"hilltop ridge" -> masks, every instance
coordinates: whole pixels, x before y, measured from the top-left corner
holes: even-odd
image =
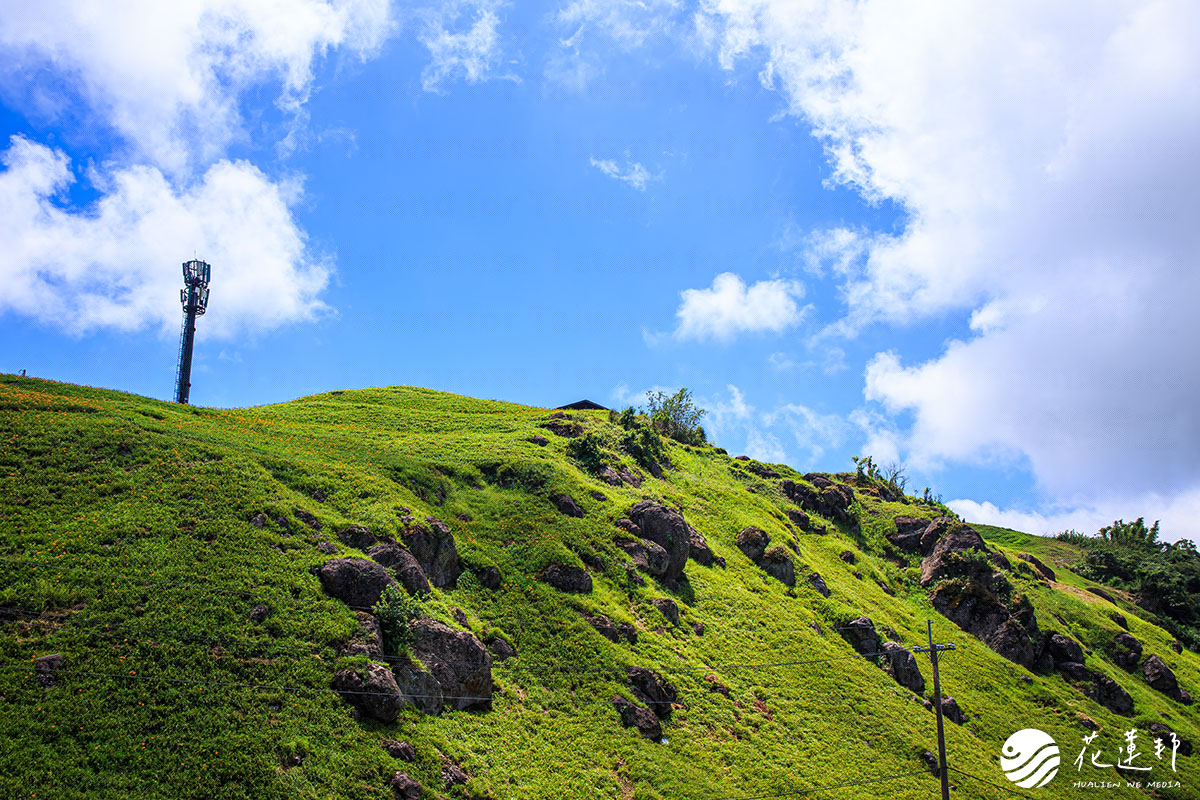
[[[1069,763],[1094,731],[1113,756],[1135,729],[1156,780],[1179,782],[1154,796],[1194,797],[1200,773],[1190,749],[1200,730],[1190,692],[1200,690],[1200,662],[1124,592],[1099,586],[1070,570],[1080,551],[1069,543],[961,521],[946,508],[855,473],[819,474],[728,455],[721,448],[662,440],[660,449],[605,410],[556,411],[408,387],[328,392],[272,406],[223,410],[173,405],[122,393],[0,375],[0,631],[7,655],[0,681],[0,793],[15,797],[222,797],[735,798],[846,784],[839,796],[929,797],[938,787],[927,760],[936,749],[933,703],[942,706],[955,796],[996,797],[1001,746],[1020,727],[1044,729],[1063,749],[1062,773],[1036,796],[1073,797],[1070,780],[1115,780],[1116,771]],[[943,698],[935,698],[925,644],[928,619],[938,641],[955,647],[940,657]],[[1153,756],[1153,738],[1173,732],[1189,745],[1174,771]],[[1121,784],[1111,796],[1145,796]]]

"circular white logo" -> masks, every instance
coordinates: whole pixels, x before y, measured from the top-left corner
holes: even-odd
[[[1021,788],[1029,789],[1041,787],[1049,782],[1056,774],[1060,763],[1059,750],[1053,738],[1043,731],[1031,728],[1021,730],[1010,736],[1003,745],[1000,763],[1007,778]]]

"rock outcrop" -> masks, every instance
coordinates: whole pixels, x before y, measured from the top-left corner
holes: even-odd
[[[425,713],[437,714],[445,707],[461,710],[490,710],[493,685],[491,670],[492,659],[486,647],[471,633],[455,630],[436,620],[420,618],[411,623],[412,640],[407,649],[408,660],[395,666],[396,680],[406,696]]]
[[[392,722],[398,717],[405,704],[405,699],[392,672],[386,666],[373,662],[368,662],[364,667],[348,668],[335,673],[331,687],[362,713],[383,722]]]
[[[689,540],[689,557],[694,561],[703,566],[711,566],[716,565],[722,567],[726,566],[724,558],[715,556],[703,536],[694,529],[690,529]]]
[[[337,538],[348,546],[364,551],[379,543],[380,539],[374,535],[365,527],[358,525],[352,525],[344,529],[338,530],[336,533]]]
[[[763,571],[788,586],[795,586],[793,559],[783,548],[774,547],[767,550],[758,564]]]
[[[891,544],[903,552],[918,554],[925,556],[930,553],[940,537],[949,529],[953,521],[945,516],[932,520],[922,518],[898,517],[894,520],[895,530],[886,532],[885,536]]]
[[[390,784],[396,800],[421,800],[422,793],[423,789],[420,783],[406,773],[397,771],[391,778]]]
[[[1141,642],[1129,633],[1119,633],[1114,638],[1112,657],[1113,662],[1126,671],[1132,672],[1137,666],[1141,659],[1143,651],[1143,646]]]
[[[869,617],[861,616],[840,627],[839,631],[843,637],[859,654],[870,655],[880,652],[880,639],[873,622]]]
[[[751,526],[745,528],[736,535],[735,544],[751,561],[757,564],[761,561],[770,542],[769,534],[759,528]]]
[[[667,556],[666,570],[661,575],[666,580],[677,580],[681,577],[690,552],[692,537],[692,530],[678,510],[647,499],[635,504],[629,512],[629,518],[637,527],[643,540],[656,544],[666,552]]]
[[[978,638],[999,654],[1030,669],[1048,670],[1053,664],[1040,656],[1045,652],[1040,645],[1036,616],[1031,603],[1015,601],[1012,586],[1002,571],[1012,567],[1003,555],[991,551],[974,529],[959,522],[941,537],[921,563],[921,584],[932,588],[932,603],[937,610],[964,630]]]
[[[422,567],[413,554],[399,544],[387,542],[371,546],[366,553],[372,559],[390,570],[410,594],[422,594],[430,592],[430,583]]]
[[[959,725],[965,725],[966,719],[956,701],[953,697],[945,696],[941,700],[941,709],[944,717]]]
[[[668,598],[653,598],[650,602],[673,626],[678,627],[680,624],[680,616],[678,606],[674,601]]]
[[[395,582],[391,576],[383,566],[371,560],[359,558],[337,558],[326,561],[318,570],[318,576],[326,593],[353,607],[361,609],[370,609],[378,602],[386,586]]]
[[[617,711],[622,725],[627,728],[636,728],[643,737],[651,741],[658,741],[662,735],[661,723],[656,715],[646,708],[637,705],[618,695],[614,695],[611,700],[614,707]]]
[[[384,738],[380,743],[382,749],[395,759],[411,763],[416,761],[416,752],[414,746],[410,743],[388,738]]]
[[[1033,566],[1041,577],[1048,581],[1052,581],[1056,580],[1056,573],[1037,557],[1029,553],[1019,553],[1018,556]]]
[[[925,688],[925,680],[920,670],[915,657],[909,650],[894,642],[886,641],[880,645],[883,654],[879,660],[880,666],[900,685],[917,694],[923,693]]]
[[[1151,655],[1142,663],[1141,670],[1146,681],[1151,687],[1176,701],[1186,705],[1191,705],[1193,701],[1189,693],[1178,685],[1176,676],[1166,663],[1158,655]]]
[[[739,532],[735,540],[736,545],[747,557],[768,574],[788,586],[794,586],[795,582],[793,558],[781,547],[770,547],[770,536],[760,528],[750,526]]]
[[[1133,701],[1131,696],[1117,683],[1105,675],[1088,669],[1082,663],[1072,662],[1065,662],[1055,665],[1065,678],[1074,684],[1083,694],[1118,714],[1129,715],[1133,713]]]
[[[542,575],[542,580],[549,585],[561,591],[572,593],[591,593],[593,586],[591,577],[583,567],[570,566],[555,562],[550,564],[544,571]]]
[[[407,529],[402,535],[404,543],[420,565],[430,583],[437,588],[455,588],[462,568],[454,538],[449,528],[445,523],[434,517],[426,517],[426,524]]]
[[[574,499],[568,494],[563,493],[552,495],[550,499],[558,511],[567,516],[577,518],[581,518],[585,515],[583,510]]]
[[[660,675],[651,670],[640,667],[628,667],[626,673],[631,691],[638,700],[647,705],[656,716],[662,719],[668,718],[672,710],[672,705],[678,701],[678,694],[675,686]]]
[[[899,684],[918,694],[924,691],[925,681],[913,654],[901,645],[890,641],[882,641],[873,622],[869,617],[862,616],[840,626],[839,631],[843,637],[857,652],[865,657],[870,657]]]
[[[602,636],[615,643],[626,642],[630,644],[636,644],[638,637],[637,630],[631,623],[623,623],[617,624],[603,614],[595,616],[584,616],[588,623]]]
[[[813,487],[790,480],[782,481],[781,488],[786,496],[806,511],[819,514],[840,523],[853,527],[858,525],[851,509],[854,499],[854,490],[848,486],[833,481],[819,474],[809,473],[804,477]]]
[[[360,610],[355,612],[358,622],[357,628],[353,636],[340,649],[339,654],[345,656],[360,656],[377,657],[383,655],[383,637],[379,622],[372,614]]]

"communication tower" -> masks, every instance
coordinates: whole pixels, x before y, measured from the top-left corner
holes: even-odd
[[[190,375],[197,317],[205,313],[209,296],[210,264],[199,260],[191,260],[182,264],[182,270],[186,288],[181,290],[180,297],[184,313],[184,322],[181,336],[176,379],[175,401],[187,405],[190,391]]]

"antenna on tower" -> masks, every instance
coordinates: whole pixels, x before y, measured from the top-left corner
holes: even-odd
[[[182,264],[182,269],[185,286],[179,293],[184,313],[184,320],[180,343],[176,380],[175,402],[187,405],[190,391],[190,375],[195,334],[196,317],[205,314],[209,296],[210,264],[194,259]]]

